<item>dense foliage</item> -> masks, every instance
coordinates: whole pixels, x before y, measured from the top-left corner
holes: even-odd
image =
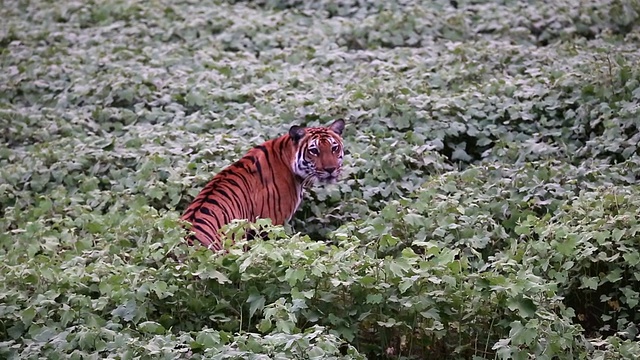
[[[4,0],[0,38],[0,358],[122,358],[314,359],[415,358],[488,359],[632,359],[640,353],[638,329],[640,322],[640,150],[640,2],[636,0],[480,1],[283,0],[239,1],[43,1]],[[211,176],[256,144],[285,132],[291,124],[324,124],[339,116],[347,119],[345,173],[341,183],[310,190],[291,225],[274,228],[261,221],[271,239],[234,244],[224,256],[185,245],[179,215]],[[244,231],[246,225],[238,222],[230,231]]]

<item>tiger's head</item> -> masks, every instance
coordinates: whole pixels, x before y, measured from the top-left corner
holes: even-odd
[[[289,135],[297,146],[293,163],[293,170],[295,174],[303,179],[303,184],[309,185],[316,181],[323,183],[335,183],[339,176],[341,171],[343,155],[343,144],[341,136],[345,126],[344,120],[339,119],[326,127],[310,127],[292,126],[289,131]]]

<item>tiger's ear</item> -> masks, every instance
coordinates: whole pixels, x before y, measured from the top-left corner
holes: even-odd
[[[336,133],[336,134],[341,135],[345,127],[345,121],[342,119],[336,119],[332,124],[327,127]]]
[[[304,137],[305,133],[305,127],[295,125],[290,127],[289,132],[290,137],[297,143],[298,141]]]

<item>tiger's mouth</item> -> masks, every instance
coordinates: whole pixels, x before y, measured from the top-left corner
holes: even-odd
[[[319,173],[315,176],[320,183],[325,184],[334,184],[338,181],[340,174],[340,172],[330,173],[332,174],[324,173]]]
[[[337,182],[337,178],[338,177],[332,176],[331,177],[319,178],[319,182],[323,184],[334,184]]]

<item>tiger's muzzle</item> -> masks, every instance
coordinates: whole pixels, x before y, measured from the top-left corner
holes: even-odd
[[[339,178],[341,170],[340,168],[326,168],[322,171],[317,171],[316,173],[316,177],[319,181],[319,182],[327,184],[332,184],[336,183]]]

